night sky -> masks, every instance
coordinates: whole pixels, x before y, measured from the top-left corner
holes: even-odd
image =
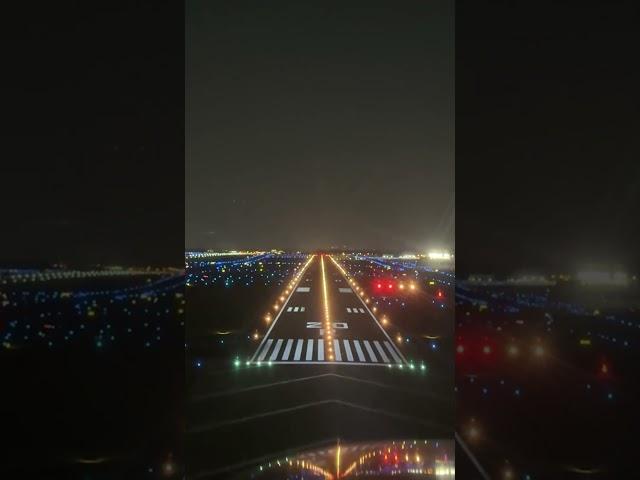
[[[133,265],[183,265],[184,143],[184,5],[180,2],[135,2],[120,0],[99,6],[80,1],[41,5],[12,4],[6,14],[13,21],[2,33],[6,48],[3,111],[7,122],[1,131],[3,154],[0,170],[3,233],[0,239],[0,265],[43,265],[58,262],[81,266],[99,263]]]
[[[640,269],[640,221],[639,66],[636,53],[638,14],[636,2],[617,2],[611,7],[563,1],[538,2],[535,6],[498,1],[460,0],[455,5],[455,34],[452,2],[269,2],[188,2],[186,35],[183,2],[114,2],[99,8],[78,2],[32,9],[15,3],[5,14],[15,20],[2,32],[5,51],[3,160],[0,164],[2,219],[0,264],[44,262],[182,265],[184,248],[312,248],[338,246],[418,251],[455,242],[458,272],[530,269],[574,270],[590,263],[635,270]]]
[[[533,4],[526,2],[459,0],[456,5],[456,267],[460,273],[478,271],[550,270],[571,272],[588,267],[637,271],[640,267],[640,184],[639,100],[640,64],[636,62],[640,13],[637,2],[619,1],[605,8],[598,2],[546,1]]]
[[[453,246],[454,227],[454,39],[453,1],[387,2],[294,2],[256,3],[190,1],[187,14],[186,199],[186,243],[188,247],[236,248],[249,247],[310,249],[337,246],[424,251],[428,246]]]

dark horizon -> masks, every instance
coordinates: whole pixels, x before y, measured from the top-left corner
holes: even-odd
[[[166,6],[124,5],[84,14],[82,22],[59,6],[35,12],[29,34],[22,34],[24,52],[12,51],[10,60],[22,75],[9,78],[8,116],[14,120],[4,132],[9,160],[2,165],[5,223],[0,264],[67,263],[71,264],[182,265],[184,248],[240,248],[250,246],[305,249],[334,244],[390,250],[422,251],[436,245],[456,251],[459,271],[512,271],[523,268],[566,269],[588,264],[620,265],[631,272],[640,268],[640,224],[636,217],[640,189],[633,94],[639,81],[637,68],[627,57],[635,27],[625,4],[617,14],[600,18],[599,10],[584,6],[582,13],[599,18],[595,29],[587,22],[566,29],[576,11],[556,4],[551,18],[544,7],[529,10],[526,18],[513,7],[462,1],[458,4],[454,53],[453,8],[447,3],[410,2],[391,8],[385,3],[284,5],[275,9],[192,3],[188,50],[187,139],[184,143],[185,27],[167,29],[177,12]],[[168,20],[155,23],[144,33],[139,27],[151,12]],[[54,25],[47,21],[55,11],[62,20]],[[42,71],[58,72],[43,82]]]
[[[189,2],[187,16],[187,79],[186,242],[187,247],[239,248],[252,245],[312,249],[334,244],[381,249],[425,250],[432,243],[452,248],[454,235],[454,151],[453,4],[449,1],[403,3],[403,9],[393,8],[386,2],[318,3],[290,3],[268,8],[234,7],[219,3]]]

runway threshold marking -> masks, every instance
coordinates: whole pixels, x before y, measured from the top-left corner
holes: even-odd
[[[297,289],[293,288],[290,293],[282,307],[279,311],[271,325],[255,352],[253,356],[251,357],[250,362],[254,362],[261,349],[265,350],[259,355],[263,358],[263,354],[266,355],[265,351],[268,351],[268,348],[273,340],[268,338],[281,315],[285,310],[285,308],[296,290]],[[315,257],[315,255],[312,255],[302,269],[299,275],[299,278],[296,286],[301,282],[307,269]],[[263,347],[267,341],[268,347],[263,349],[263,348]],[[258,361],[262,361],[262,359],[258,357]]]
[[[366,362],[366,360],[364,356],[364,354],[360,346],[360,344],[358,340],[354,340],[353,342],[360,362]]]
[[[324,339],[281,339],[268,339],[259,354],[257,361],[261,362],[266,361],[281,364],[329,364],[374,365],[403,364],[402,359],[398,356],[390,342],[375,340],[345,339],[340,340],[336,338],[329,342]],[[328,343],[333,347],[334,360],[327,359]],[[292,359],[290,353],[294,351]],[[355,350],[356,358],[354,356],[353,350]]]
[[[354,360],[351,349],[349,343],[347,339],[343,339],[345,350],[347,357],[348,361],[351,362]]]
[[[334,342],[334,350],[336,361],[340,362],[342,361],[342,357],[340,348],[339,339],[334,339],[333,344]]]
[[[266,345],[264,349],[262,351],[259,357],[258,356],[258,361],[263,361],[266,356],[266,355],[269,350],[269,349],[273,343],[273,339],[269,339],[266,343]]]
[[[282,360],[288,360],[293,343],[293,339],[288,339],[282,358],[284,359]]]

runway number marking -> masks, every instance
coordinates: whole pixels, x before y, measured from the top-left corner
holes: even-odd
[[[310,321],[306,323],[306,328],[313,329],[321,329],[322,327],[322,322],[316,322]],[[347,329],[349,328],[347,323],[345,322],[334,322],[333,324],[333,328],[336,329]]]

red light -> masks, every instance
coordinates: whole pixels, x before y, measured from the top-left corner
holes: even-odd
[[[378,289],[381,289],[382,288],[382,284],[378,283],[377,286]]]
[[[388,285],[388,289],[392,289],[393,288],[393,284],[389,283]]]
[[[438,290],[436,295],[437,295],[438,298],[443,298],[443,292],[439,290]]]

